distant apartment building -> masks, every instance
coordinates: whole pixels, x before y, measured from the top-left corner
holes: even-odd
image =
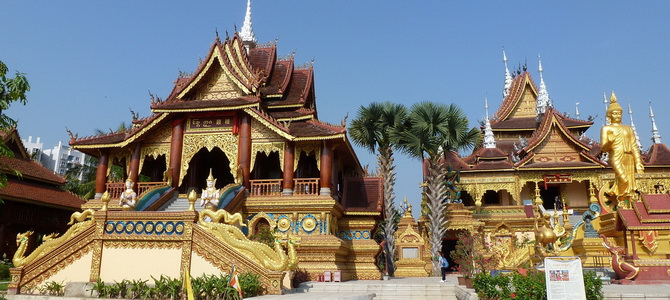
[[[43,143],[40,142],[40,137],[38,137],[34,143],[32,140],[32,136],[29,136],[27,141],[23,139],[23,142],[29,154],[34,158],[38,155],[39,159],[36,159],[45,167],[60,175],[65,176],[68,170],[84,165],[86,162],[86,155],[83,153],[73,149],[59,141],[57,145],[50,149],[43,149]],[[83,174],[79,173],[78,177],[81,181]]]

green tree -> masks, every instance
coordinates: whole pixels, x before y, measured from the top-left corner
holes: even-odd
[[[24,73],[16,72],[14,78],[7,77],[8,69],[6,65],[0,60],[0,130],[7,132],[16,127],[16,121],[11,118],[4,113],[10,106],[14,102],[18,102],[25,105],[27,102],[26,93],[30,90],[30,86],[26,78]],[[13,153],[5,144],[0,142],[0,157],[13,157]],[[5,187],[7,183],[7,179],[6,174],[0,172],[0,188]],[[8,169],[6,165],[1,167]]]
[[[381,103],[373,102],[366,107],[362,106],[359,108],[356,119],[353,120],[349,130],[350,135],[355,143],[366,148],[372,153],[377,152],[378,165],[383,186],[384,208],[384,221],[381,225],[386,243],[385,252],[389,266],[387,273],[392,276],[395,269],[394,265],[395,249],[394,234],[397,228],[396,218],[394,186],[396,177],[393,154],[393,150],[397,145],[392,137],[399,126],[404,122],[407,115],[406,109],[403,105],[386,102]]]
[[[441,249],[442,238],[446,231],[445,225],[446,221],[444,212],[448,189],[445,175],[448,173],[444,158],[446,153],[463,149],[473,148],[480,141],[480,131],[476,128],[469,128],[469,123],[463,111],[457,106],[453,104],[448,106],[431,102],[420,102],[411,107],[407,121],[398,133],[397,140],[403,152],[428,164],[428,173],[424,178],[429,220],[427,228],[430,235],[429,239],[432,257],[437,258]],[[435,274],[439,273],[439,266],[436,258],[433,262],[433,270]]]

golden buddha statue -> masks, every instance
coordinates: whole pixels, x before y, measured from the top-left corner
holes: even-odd
[[[616,95],[612,91],[610,102],[607,111],[606,116],[610,123],[602,128],[601,133],[601,139],[602,151],[608,153],[609,163],[612,167],[615,173],[615,181],[613,186],[605,192],[610,196],[616,198],[616,201],[620,207],[629,205],[631,197],[635,194],[636,189],[635,174],[643,172],[644,168],[641,159],[634,132],[630,126],[621,124],[622,114],[622,108],[617,102]]]
[[[135,191],[132,188],[134,184],[134,183],[130,178],[130,177],[126,180],[125,185],[126,189],[122,192],[120,196],[119,205],[125,210],[131,210],[135,208],[137,195]]]
[[[215,188],[216,179],[212,176],[212,171],[210,168],[210,172],[208,178],[206,179],[207,187],[202,191],[201,200],[201,206],[208,208],[212,210],[216,210],[218,205],[220,195],[220,191]]]

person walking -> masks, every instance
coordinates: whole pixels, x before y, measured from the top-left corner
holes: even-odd
[[[444,256],[442,252],[443,251],[439,251],[439,256],[438,260],[441,270],[441,274],[442,278],[440,282],[445,282],[446,278],[446,273],[448,269],[449,265],[448,261],[447,260]]]

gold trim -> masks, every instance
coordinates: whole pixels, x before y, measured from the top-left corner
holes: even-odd
[[[220,49],[214,44],[214,50],[209,60],[203,69],[199,73],[197,77],[193,79],[189,85],[185,87],[182,91],[178,96],[178,98],[182,98],[196,86],[202,80],[204,76],[211,67],[215,59],[219,61],[219,66],[223,70],[225,75],[245,94],[250,94],[251,92],[248,88],[237,79],[226,67],[224,63]]]
[[[279,156],[280,170],[284,170],[284,160],[285,142],[269,142],[267,143],[252,143],[251,158],[251,164],[250,169],[253,170],[258,152],[261,152],[267,155],[273,152],[278,152]]]
[[[143,167],[144,162],[147,156],[154,157],[152,158],[156,159],[161,155],[165,155],[166,165],[166,170],[168,170],[170,165],[170,144],[163,145],[148,145],[141,148],[140,155],[139,168],[138,172],[141,172]]]
[[[146,126],[141,130],[132,135],[130,138],[118,143],[112,144],[103,144],[81,145],[72,145],[72,149],[89,149],[112,148],[122,148],[135,141],[138,137],[142,135],[147,131],[151,129],[156,124],[161,121],[169,115],[167,114],[163,114],[158,117],[150,124]]]
[[[289,140],[293,140],[295,137],[284,131],[277,128],[277,125],[273,124],[257,114],[256,112],[250,109],[245,109],[243,110],[253,118],[282,137],[283,137]]]
[[[152,112],[164,113],[187,112],[199,112],[220,111],[224,111],[244,109],[255,108],[259,108],[259,103],[254,103],[250,104],[235,106],[219,107],[203,108],[199,108],[177,109],[152,109]],[[194,100],[196,101],[206,101],[208,100]]]
[[[280,108],[300,108],[304,106],[304,104],[291,104],[289,105],[269,105],[268,108],[273,108],[271,109]]]
[[[237,171],[238,138],[230,132],[225,132],[216,134],[212,133],[200,134],[184,134],[183,141],[183,147],[182,152],[180,177],[178,182],[181,185],[191,159],[200,149],[205,148],[211,152],[215,146],[223,151],[228,158],[230,171],[235,181],[238,182]]]
[[[298,143],[294,144],[294,171],[297,170],[300,157],[302,152],[305,152],[305,155],[308,156],[312,153],[314,153],[317,166],[317,169],[320,170],[321,151],[322,147],[322,142],[310,142],[308,143]]]
[[[311,114],[309,115],[304,116],[289,118],[278,118],[275,120],[282,122],[294,121],[307,120],[313,119],[314,116]]]

